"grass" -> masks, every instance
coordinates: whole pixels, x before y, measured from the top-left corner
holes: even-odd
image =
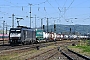
[[[90,46],[75,46],[75,47],[83,50],[83,52],[90,52]]]
[[[13,57],[18,55],[18,53],[12,53],[14,54],[4,55],[0,55],[0,60],[10,60],[12,56]]]
[[[69,48],[75,51],[81,53],[79,54],[83,54],[89,56],[90,56],[90,45],[87,44],[90,42],[89,40],[85,40],[87,41],[81,41],[80,44],[79,44],[76,46],[68,46]]]

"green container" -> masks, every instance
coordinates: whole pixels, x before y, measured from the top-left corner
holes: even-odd
[[[43,30],[41,29],[36,29],[36,39],[39,40],[43,40]]]

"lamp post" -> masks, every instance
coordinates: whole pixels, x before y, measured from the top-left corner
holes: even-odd
[[[31,27],[31,5],[33,4],[29,4],[30,6],[30,29]]]
[[[47,19],[47,33],[48,31],[48,17]]]
[[[8,17],[8,18],[12,18],[12,28],[14,28],[14,18],[15,14],[12,14],[12,17]]]
[[[7,31],[8,27],[12,27],[9,25],[7,25],[7,22],[5,26],[6,30],[6,35],[7,33],[8,29]]]
[[[3,21],[3,46],[4,44],[4,31],[5,21]]]
[[[35,16],[35,30],[36,28],[36,14]]]
[[[30,16],[30,17],[28,16],[25,17],[28,18],[30,18],[30,26],[31,29],[31,23],[32,25],[31,20],[31,19],[32,18],[34,18],[34,17],[32,17],[31,16],[31,13]],[[35,15],[35,19],[36,21],[36,15]]]
[[[4,32],[5,20],[0,20],[1,21],[3,21],[3,37],[2,35],[3,41],[3,46],[4,44]],[[3,18],[2,16],[1,18]]]
[[[16,15],[12,14],[12,28],[14,28],[14,16]]]
[[[43,20],[43,19],[41,19],[41,28],[42,30]]]

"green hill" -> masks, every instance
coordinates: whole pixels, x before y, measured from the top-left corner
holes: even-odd
[[[90,25],[62,25],[56,24],[56,33],[58,33],[69,34],[70,32],[70,27],[71,29],[71,33],[73,34],[77,33],[81,34],[85,34],[90,33]],[[49,25],[48,28],[48,32],[52,32],[50,31],[54,32],[54,25]],[[45,31],[47,31],[47,26],[45,26]]]

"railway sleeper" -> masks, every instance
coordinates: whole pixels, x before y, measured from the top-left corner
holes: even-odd
[[[80,57],[84,58],[82,59],[90,60],[90,57],[85,56],[73,51],[67,48],[68,50],[69,51],[79,56]]]
[[[72,60],[83,59],[81,56],[79,56],[76,54],[72,52],[67,49],[68,50],[62,51],[63,50],[60,51],[61,53],[62,54],[68,58],[70,60]],[[86,60],[90,60],[90,59],[86,59]]]
[[[68,58],[68,59],[73,60],[75,60],[73,58],[69,56],[65,53],[62,51],[61,50],[61,54],[62,54]]]

